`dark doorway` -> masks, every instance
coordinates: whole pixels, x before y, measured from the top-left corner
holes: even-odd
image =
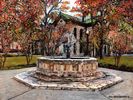
[[[80,53],[83,53],[84,44],[83,41],[83,29],[80,29]]]
[[[77,37],[77,28],[74,28],[73,32],[75,37],[76,39]]]

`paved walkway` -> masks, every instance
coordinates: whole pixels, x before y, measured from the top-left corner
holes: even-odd
[[[12,78],[12,77],[21,72],[34,69],[35,68],[28,68],[26,69],[15,70],[5,71],[0,71],[0,100],[133,100],[133,73],[117,71],[113,70],[100,68],[100,70],[108,71],[116,74],[120,76],[124,79],[124,82],[118,84],[110,88],[106,89],[102,91],[76,91],[58,90],[46,90],[42,88],[34,89],[32,89],[18,82],[13,79]]]

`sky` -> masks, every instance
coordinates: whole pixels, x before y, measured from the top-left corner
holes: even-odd
[[[69,1],[70,3],[70,7],[73,7],[75,5],[75,1],[77,0],[62,0],[65,1]]]
[[[74,6],[74,4],[76,0],[66,0],[70,2],[70,6]]]
[[[70,11],[66,12],[68,14],[72,16],[74,16],[80,19],[82,19],[82,17],[78,16],[75,15],[80,14],[80,12],[68,12]],[[75,6],[76,5],[75,2],[77,0],[63,0],[65,1],[69,1],[70,2],[70,6],[71,8]],[[90,20],[90,17],[87,17],[87,20],[89,18]]]
[[[71,3],[69,4],[70,8],[71,8],[75,6],[75,1],[77,0],[63,0],[65,1],[69,1]],[[74,16],[76,16],[74,15],[78,13],[74,12],[76,13],[72,12],[74,13],[68,11],[67,14]]]

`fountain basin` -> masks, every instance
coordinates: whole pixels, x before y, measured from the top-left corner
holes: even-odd
[[[76,78],[93,76],[96,74],[96,71],[98,67],[98,63],[96,58],[86,57],[74,57],[67,59],[64,57],[50,57],[46,56],[48,57],[42,57],[38,58],[37,67],[37,73],[42,74],[48,76],[66,77],[74,77]]]

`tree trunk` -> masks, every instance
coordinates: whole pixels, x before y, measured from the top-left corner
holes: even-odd
[[[32,55],[26,55],[26,58],[27,66],[29,66],[32,59]]]
[[[100,59],[103,59],[103,40],[100,41],[99,53]]]
[[[119,67],[120,61],[121,56],[117,56],[116,61],[116,66]]]
[[[5,67],[5,63],[7,59],[7,55],[5,54],[3,55],[1,55],[0,58],[0,69],[4,68]]]
[[[26,60],[27,64],[28,67],[32,59],[32,55],[33,56],[31,52],[30,53],[30,48],[28,48],[28,49],[25,53]]]
[[[121,55],[116,53],[115,56],[115,66],[119,67],[121,56]]]

